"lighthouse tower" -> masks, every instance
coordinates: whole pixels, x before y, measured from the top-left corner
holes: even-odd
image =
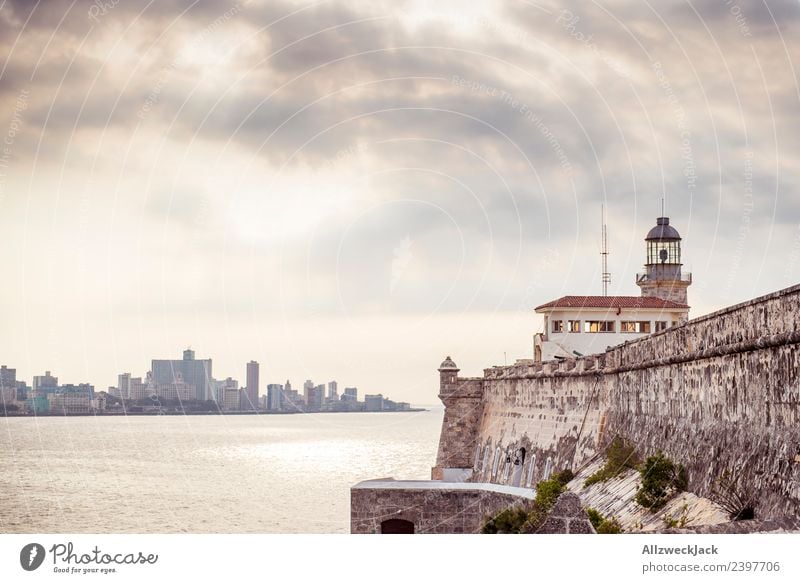
[[[677,230],[669,224],[669,217],[658,217],[656,226],[649,231],[645,239],[646,243],[646,257],[645,272],[637,275],[636,283],[641,289],[642,297],[656,297],[688,306],[687,295],[687,288],[692,282],[691,273],[682,274],[681,249],[681,238]]]

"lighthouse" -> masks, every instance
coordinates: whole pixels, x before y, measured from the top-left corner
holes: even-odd
[[[687,295],[687,288],[692,282],[691,273],[682,274],[681,249],[681,237],[677,230],[669,224],[669,217],[658,217],[656,225],[648,233],[645,239],[646,245],[646,255],[645,272],[636,275],[636,283],[640,287],[642,296],[659,298],[688,306]]]

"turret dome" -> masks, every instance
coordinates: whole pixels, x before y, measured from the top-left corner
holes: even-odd
[[[668,217],[659,217],[657,220],[657,225],[650,230],[647,235],[645,241],[655,240],[682,240],[678,232],[674,227],[670,226]]]

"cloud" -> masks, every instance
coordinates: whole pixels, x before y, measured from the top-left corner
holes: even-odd
[[[90,18],[93,2],[9,2],[0,9],[0,141],[14,131],[1,162],[0,220],[10,238],[27,241],[23,257],[5,257],[28,266],[29,299],[2,291],[9,304],[44,302],[58,312],[60,300],[46,286],[80,272],[82,293],[69,294],[69,313],[89,314],[100,303],[151,330],[166,313],[213,330],[254,316],[267,328],[277,317],[362,322],[378,318],[463,318],[467,329],[471,313],[522,313],[554,296],[599,290],[598,225],[600,203],[608,208],[614,293],[634,294],[633,274],[642,267],[643,237],[660,211],[661,197],[684,238],[686,266],[696,273],[690,297],[699,313],[727,304],[786,285],[794,274],[800,209],[797,58],[798,6],[795,2],[609,2],[597,5],[574,1],[480,3],[446,2],[182,2],[116,3]],[[26,109],[14,108],[25,90]]]

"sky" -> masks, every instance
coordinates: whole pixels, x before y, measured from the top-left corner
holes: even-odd
[[[261,362],[261,382],[329,382],[420,404],[436,403],[439,363],[450,354],[466,376],[480,376],[482,369],[532,355],[532,337],[543,326],[533,307],[564,295],[601,294],[601,206],[606,207],[613,295],[639,295],[634,282],[645,256],[644,237],[664,208],[683,238],[684,270],[694,273],[688,299],[694,317],[800,282],[800,88],[796,67],[800,54],[800,2],[784,0],[614,1],[261,1],[0,1],[0,262],[2,266],[0,359],[26,380],[49,369],[64,382],[92,382],[99,390],[113,384],[121,371],[144,376],[152,358],[178,358],[188,345],[202,358],[213,358],[213,376],[244,379],[248,360]]]

